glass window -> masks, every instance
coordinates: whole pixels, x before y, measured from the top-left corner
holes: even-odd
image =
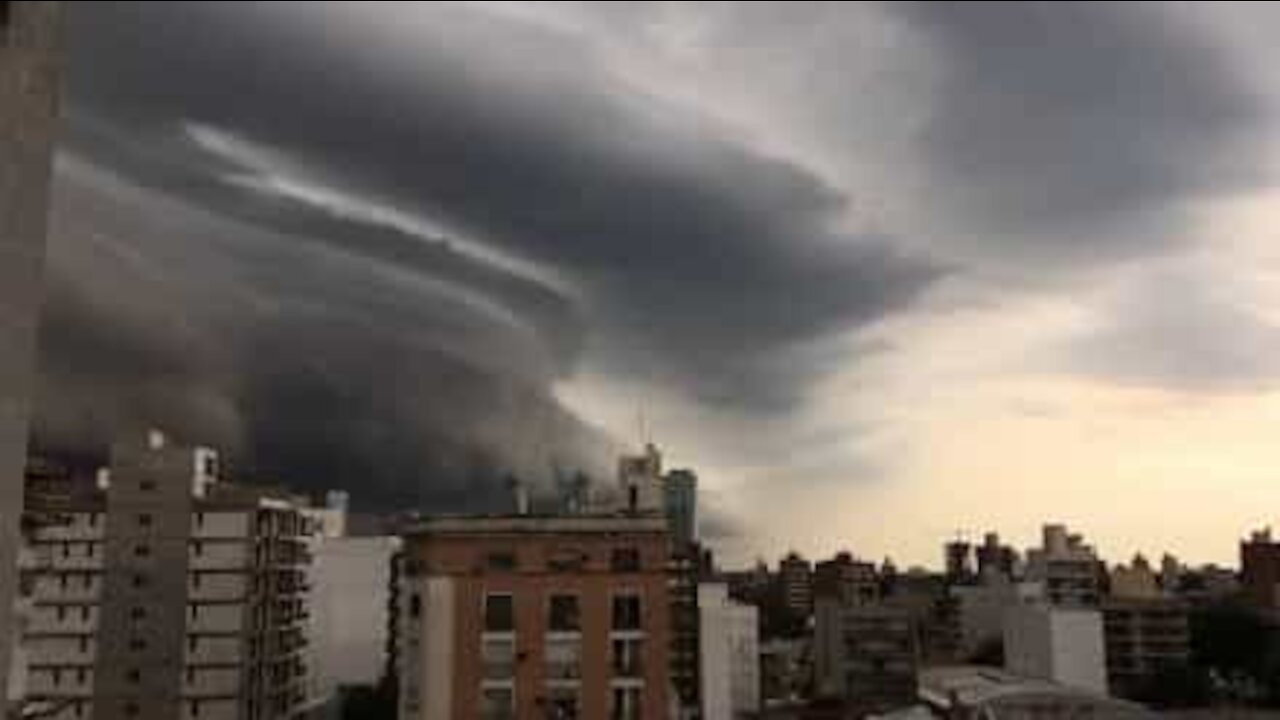
[[[149,513],[142,513],[137,516],[137,526],[146,528],[152,526],[153,518]]]
[[[618,677],[638,677],[643,675],[642,657],[643,653],[643,639],[616,639],[611,642],[612,650],[612,664],[613,674]]]
[[[481,700],[481,716],[483,720],[510,720],[515,717],[515,701],[513,687],[487,687],[482,689]]]
[[[513,596],[509,594],[490,594],[485,596],[485,632],[513,632],[515,628],[514,607]]]
[[[516,569],[517,565],[516,554],[510,551],[500,551],[487,554],[486,563],[489,569],[499,571],[511,571]]]
[[[580,631],[580,620],[579,599],[577,595],[551,595],[549,603],[549,613],[548,628],[554,632],[575,632]]]
[[[482,666],[484,678],[494,680],[508,680],[514,677],[515,651],[514,641],[507,639],[495,640],[491,639],[483,641],[482,648]]]
[[[611,553],[611,567],[614,572],[638,572],[641,568],[640,554],[638,549],[634,548],[614,548]]]
[[[639,595],[614,595],[612,606],[612,629],[617,630],[638,630],[642,629],[641,599]]]
[[[579,712],[579,704],[578,689],[569,687],[554,687],[548,689],[548,717],[553,720],[576,720],[580,717]]]
[[[613,689],[611,708],[611,720],[641,720],[641,694],[642,688],[636,687],[617,687]]]
[[[135,557],[148,557],[150,554],[150,548],[146,543],[135,545],[134,552]]]
[[[578,638],[557,638],[547,640],[544,646],[545,660],[545,676],[549,679],[576,679],[581,677],[581,645]]]

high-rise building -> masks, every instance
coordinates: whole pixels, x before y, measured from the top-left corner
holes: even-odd
[[[22,571],[32,582],[33,611],[24,632],[23,645],[28,663],[26,698],[28,708],[44,717],[64,719],[201,718],[254,720],[297,717],[306,693],[303,648],[306,642],[303,568],[309,560],[303,540],[309,529],[296,500],[286,495],[219,481],[217,455],[213,450],[177,446],[155,431],[113,446],[111,471],[104,490],[68,494],[56,508],[61,520],[36,528]]]
[[[845,605],[865,605],[877,603],[880,598],[880,579],[874,563],[856,560],[848,551],[841,551],[834,558],[816,563],[813,576],[813,589],[815,596],[821,595],[832,596]]]
[[[1023,676],[1042,679],[1104,695],[1107,690],[1106,666],[1101,612],[1092,608],[1055,606],[1047,604],[1025,604],[1009,608],[1005,613],[1004,634],[1005,667],[1011,672]]]
[[[1144,556],[1138,554],[1133,559],[1131,565],[1117,565],[1109,572],[1109,595],[1112,597],[1147,600],[1160,598],[1163,593],[1158,577]]]
[[[848,606],[831,597],[818,597],[815,602],[814,649],[814,675],[816,691],[820,696],[842,698],[848,709],[861,718],[868,714],[903,708],[915,703],[919,662],[918,636],[912,616],[906,609],[884,605]]]
[[[958,539],[945,544],[944,551],[946,574],[948,580],[954,583],[965,583],[971,581],[974,576],[972,560],[972,545],[964,540]]]
[[[1052,604],[1067,607],[1097,607],[1101,597],[1101,579],[1105,571],[1092,546],[1086,545],[1079,534],[1070,534],[1065,525],[1052,524],[1043,526],[1043,547],[1028,550],[1026,579],[1044,583],[1046,599]]]
[[[1108,683],[1111,693],[1117,696],[1140,699],[1164,670],[1185,667],[1190,659],[1190,633],[1187,605],[1181,600],[1157,596],[1123,597],[1112,596],[1105,601],[1103,607],[1106,666]]]
[[[666,716],[668,709],[669,600],[667,583],[668,539],[665,518],[659,515],[582,515],[564,516],[512,515],[432,518],[405,529],[396,648],[402,719],[443,720],[447,718],[616,718],[626,720]]]
[[[985,578],[993,576],[1001,576],[1010,579],[1014,578],[1018,558],[1017,553],[1011,546],[1001,544],[999,534],[992,532],[984,534],[983,543],[975,548],[975,554],[977,562],[977,571],[980,578]]]
[[[757,608],[729,599],[725,583],[702,583],[698,590],[698,607],[700,616],[701,718],[705,720],[721,719],[726,720],[755,715],[760,710],[760,661]]]
[[[303,510],[312,525],[308,545],[312,560],[307,572],[309,620],[307,627],[308,708],[315,717],[340,707],[345,691],[376,686],[384,674],[388,637],[387,615],[392,557],[399,547],[399,537],[385,535],[347,536],[347,492],[332,491],[326,494],[324,507]]]
[[[663,481],[664,507],[670,526],[672,545],[677,548],[689,546],[697,541],[697,475],[690,469],[677,469],[667,473]]]
[[[26,456],[36,330],[42,298],[47,208],[61,60],[59,41],[59,2],[7,1],[0,4],[0,304],[4,318],[0,325],[0,683],[8,683],[11,652],[16,638],[12,632],[11,611],[16,590],[14,569],[20,544],[20,523],[24,505],[22,479]]]
[[[1241,585],[1246,598],[1256,609],[1266,612],[1275,612],[1280,609],[1280,542],[1274,541],[1270,527],[1252,533],[1249,539],[1241,542],[1240,554],[1241,558]]]
[[[794,617],[809,617],[813,609],[813,573],[811,563],[793,551],[780,561],[777,578],[780,588],[783,604]]]

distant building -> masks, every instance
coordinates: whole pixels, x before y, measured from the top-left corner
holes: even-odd
[[[1014,674],[1046,680],[1104,695],[1107,691],[1107,685],[1102,616],[1097,609],[1074,607],[1058,607],[1042,604],[1029,604],[1010,608],[1005,615],[1004,640],[1005,668]]]
[[[1069,534],[1065,525],[1044,525],[1042,547],[1030,550],[1028,554],[1026,579],[1044,583],[1047,600],[1054,605],[1069,607],[1097,607],[1101,598],[1101,583],[1103,568],[1093,548],[1083,543],[1081,536],[1077,534]]]
[[[810,562],[792,551],[780,561],[777,578],[780,588],[783,604],[794,617],[806,618],[813,612],[813,571]]]
[[[49,188],[62,61],[59,27],[60,2],[4,2],[0,14],[0,306],[4,315],[0,325],[0,450],[0,683],[10,679],[9,662],[16,635],[12,632],[11,611],[16,592],[14,571],[20,544],[20,520],[24,504],[22,479],[28,438],[27,410],[32,400],[36,331],[42,300]]]
[[[35,529],[21,571],[31,581],[34,610],[24,631],[23,646],[29,665],[26,699],[28,713],[61,719],[200,718],[253,720],[297,717],[305,697],[306,604],[303,570],[309,559],[303,539],[310,531],[297,499],[279,493],[221,482],[214,450],[176,446],[155,432],[114,445],[107,489],[43,498],[48,505],[30,510],[61,518]]]
[[[644,452],[639,455],[620,457],[618,469],[618,484],[623,496],[621,505],[626,511],[643,513],[650,512],[663,512],[664,492],[662,484],[662,456],[657,447],[650,443],[644,448]]]
[[[1010,579],[1014,579],[1018,559],[1017,552],[1010,546],[1001,544],[998,533],[990,532],[984,535],[984,542],[976,547],[975,552],[977,563],[977,570],[979,578],[987,578],[997,576]]]
[[[760,708],[760,653],[758,635],[758,613],[755,607],[734,601],[728,597],[726,584],[721,583],[702,583],[698,591],[698,604],[700,616],[700,663],[702,720],[730,720],[757,713]]]
[[[1162,557],[1159,581],[1160,585],[1164,592],[1170,594],[1176,592],[1179,587],[1184,571],[1183,565],[1174,555],[1166,554]]]
[[[683,717],[696,717],[701,704],[699,581],[710,569],[697,544],[682,546],[672,545],[668,571],[668,584],[671,604],[670,619],[671,654],[669,663],[671,683]]]
[[[1183,568],[1174,594],[1194,606],[1201,606],[1213,604],[1234,596],[1240,592],[1241,586],[1240,578],[1234,570],[1210,564],[1195,568]]]
[[[668,693],[669,603],[667,581],[668,539],[665,519],[659,515],[616,515],[444,517],[424,520],[405,530],[396,647],[400,692],[400,718],[430,720],[453,718],[616,718],[626,720],[667,716],[671,707]]]
[[[1105,601],[1103,608],[1106,667],[1110,692],[1116,696],[1139,699],[1164,670],[1186,667],[1190,659],[1190,632],[1187,606],[1182,601],[1158,596],[1113,597]]]
[[[309,616],[308,625],[308,706],[316,713],[323,709],[334,712],[340,706],[344,690],[377,685],[384,672],[388,638],[387,615],[392,557],[399,547],[399,537],[388,536],[348,537],[345,533],[347,526],[347,493],[334,491],[326,494],[326,506],[302,511],[312,521],[312,535],[307,539],[313,561],[307,571]]]
[[[831,597],[846,605],[864,605],[877,603],[880,598],[880,579],[875,565],[869,562],[857,561],[849,552],[845,551],[837,554],[834,558],[816,563],[813,575],[813,591],[815,595],[823,595]]]
[[[1005,616],[1012,609],[1025,604],[1044,601],[1043,585],[1039,583],[1014,582],[1001,575],[988,574],[982,584],[952,587],[951,592],[957,601],[960,627],[960,658],[972,659],[999,647],[1003,653],[1003,639]]]
[[[958,539],[945,544],[944,551],[946,574],[949,581],[953,583],[966,583],[972,581],[974,575],[972,545],[966,541]]]
[[[1110,573],[1110,596],[1117,598],[1150,600],[1160,598],[1163,594],[1158,577],[1146,559],[1141,555],[1136,555],[1130,566],[1118,565],[1113,568]]]
[[[680,548],[692,545],[697,539],[697,492],[698,480],[696,474],[690,469],[677,469],[667,473],[663,481],[664,508],[670,525],[671,539],[673,547]]]
[[[1155,720],[1156,715],[1137,704],[1109,698],[1101,694],[1055,683],[1039,678],[1031,678],[988,667],[966,666],[926,668],[920,675],[920,699],[940,717],[962,720],[1076,720],[1083,718],[1094,720]]]
[[[1241,585],[1246,598],[1257,609],[1269,612],[1280,610],[1280,544],[1273,539],[1271,529],[1266,529],[1253,532],[1249,539],[1241,543]]]
[[[815,693],[820,696],[842,698],[850,711],[861,715],[896,709],[911,705],[915,702],[919,661],[918,635],[910,613],[904,609],[884,605],[846,606],[831,598],[820,597],[816,600],[814,638],[814,669]]]
[[[777,638],[760,641],[760,659],[761,703],[767,707],[776,707],[790,705],[810,696],[813,676],[812,659],[812,637],[800,638]]]

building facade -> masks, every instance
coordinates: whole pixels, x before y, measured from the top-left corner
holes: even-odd
[[[1093,547],[1085,544],[1079,534],[1069,533],[1065,525],[1052,524],[1043,526],[1042,547],[1028,551],[1026,580],[1044,583],[1046,598],[1050,604],[1067,607],[1097,607],[1101,599],[1101,582],[1104,570]]]
[[[698,482],[696,474],[690,469],[676,469],[667,473],[663,480],[664,507],[670,526],[672,546],[678,549],[690,546],[697,541],[697,490]]]
[[[1005,613],[1004,636],[1005,669],[1017,675],[1051,681],[1066,686],[1104,695],[1107,691],[1106,666],[1101,612],[1095,609],[1058,607],[1046,604],[1026,604],[1011,608]]]
[[[1105,649],[1108,686],[1112,695],[1140,700],[1164,670],[1185,667],[1190,661],[1190,631],[1188,609],[1183,601],[1161,597],[1138,597],[1128,598],[1112,597],[1105,602],[1103,608]]]
[[[33,612],[24,630],[23,646],[27,662],[26,705],[44,717],[67,719],[197,718],[220,720],[296,718],[305,696],[305,669],[302,653],[306,640],[303,568],[308,560],[303,541],[307,526],[295,503],[285,496],[219,482],[216,453],[207,449],[176,446],[154,431],[145,438],[115,444],[109,485],[101,492],[68,495],[55,510],[60,519],[35,529],[21,570],[32,585]]]
[[[791,552],[780,561],[777,577],[783,604],[794,617],[808,617],[813,611],[813,570],[809,561],[801,557],[796,552]]]
[[[866,605],[878,603],[881,596],[881,587],[880,578],[874,563],[860,561],[854,558],[851,553],[842,551],[833,558],[815,564],[813,578],[813,594],[832,596],[845,605]]]
[[[396,655],[400,674],[400,717],[428,720],[491,718],[614,718],[630,720],[667,716],[673,707],[669,697],[668,538],[665,518],[659,515],[606,515],[546,516],[510,515],[429,519],[405,530]]]
[[[886,605],[846,606],[832,598],[820,597],[816,600],[814,620],[814,679],[818,696],[843,698],[846,708],[859,716],[903,708],[915,703],[919,662],[918,636],[911,613],[904,609]]]
[[[983,543],[975,547],[975,555],[977,563],[977,570],[979,578],[1002,577],[1013,580],[1017,571],[1018,553],[1010,546],[1002,544],[997,533],[989,532],[984,535]]]
[[[52,2],[0,2],[0,305],[4,314],[0,327],[0,578],[0,683],[9,681],[9,662],[16,638],[12,631],[11,610],[16,591],[14,571],[21,540],[21,518],[23,511],[23,470],[25,466],[36,332],[42,298],[48,199],[61,63],[59,36],[60,3]]]
[[[760,653],[758,633],[759,618],[756,607],[732,601],[728,596],[727,586],[722,583],[702,583],[698,590],[698,605],[700,617],[701,716],[703,720],[734,720],[741,717],[752,717],[760,710]]]
[[[1241,562],[1241,584],[1245,597],[1256,609],[1266,612],[1274,612],[1280,609],[1280,542],[1275,541],[1269,528],[1252,533],[1249,539],[1241,542],[1240,552]]]

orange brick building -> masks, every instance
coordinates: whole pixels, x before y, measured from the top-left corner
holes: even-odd
[[[666,572],[668,548],[666,520],[649,515],[596,515],[542,516],[518,515],[432,519],[406,531],[396,647],[401,685],[401,717],[435,720],[582,718],[630,719],[665,717],[668,712],[669,597]]]

